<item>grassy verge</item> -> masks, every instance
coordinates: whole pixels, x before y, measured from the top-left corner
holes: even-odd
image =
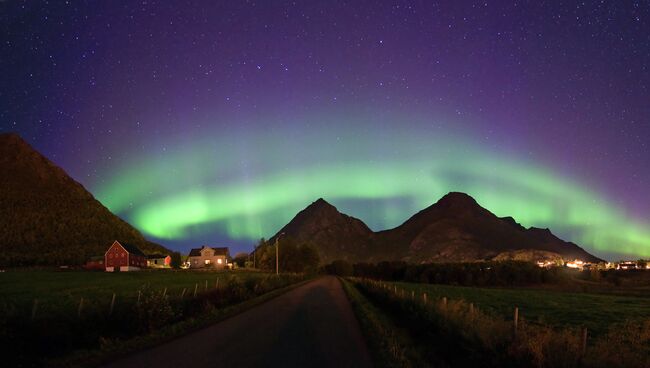
[[[412,344],[408,335],[393,324],[389,317],[376,307],[347,280],[341,279],[343,286],[368,343],[373,359],[374,365],[381,368],[406,367],[422,367],[424,363],[422,359],[418,356],[416,352],[409,348]]]
[[[569,327],[558,328],[546,325],[528,323],[521,318],[518,323],[481,310],[476,304],[462,300],[441,299],[407,290],[395,284],[355,279],[352,283],[373,303],[389,313],[395,323],[405,325],[416,343],[415,347],[426,360],[433,365],[434,359],[441,359],[450,366],[523,367],[650,367],[650,319],[640,323],[629,322],[614,326],[602,336],[588,339],[584,329]]]

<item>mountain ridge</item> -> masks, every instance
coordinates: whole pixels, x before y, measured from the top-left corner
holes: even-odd
[[[0,251],[3,255],[3,264],[16,266],[29,265],[80,264],[93,255],[103,255],[112,242],[116,240],[134,244],[146,252],[161,252],[170,253],[168,249],[145,239],[141,233],[122,219],[113,214],[79,183],[67,175],[65,171],[41,154],[15,133],[1,133],[0,138],[0,218]]]
[[[513,217],[499,217],[483,207],[470,195],[460,192],[450,192],[431,205],[421,210],[395,228],[373,232],[360,220],[342,213],[321,197],[301,211],[269,240],[274,241],[281,232],[299,241],[310,241],[320,250],[322,264],[337,259],[343,259],[355,262],[375,262],[389,260],[398,260],[416,263],[439,262],[459,262],[507,258],[515,254],[518,259],[527,253],[532,256],[548,254],[550,258],[579,259],[596,262],[603,261],[571,242],[567,242],[557,237],[548,229],[521,226]]]

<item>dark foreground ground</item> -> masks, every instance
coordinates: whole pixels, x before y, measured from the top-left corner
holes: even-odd
[[[203,367],[366,367],[373,365],[357,321],[339,281],[334,277],[322,277],[232,318],[154,348],[125,357],[112,363],[107,367],[131,367],[164,366]]]

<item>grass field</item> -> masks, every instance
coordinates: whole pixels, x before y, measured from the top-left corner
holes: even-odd
[[[531,322],[539,322],[556,326],[583,326],[596,335],[606,332],[610,325],[628,320],[640,320],[650,318],[650,296],[626,296],[580,293],[574,293],[523,288],[511,289],[483,288],[394,282],[394,284],[408,292],[414,291],[419,298],[426,292],[429,299],[433,300],[446,297],[450,300],[456,300],[461,299],[474,304],[483,311],[501,316],[507,319],[512,319],[514,308],[518,307],[520,316]]]
[[[162,290],[166,288],[169,296],[180,295],[185,288],[187,294],[192,293],[198,283],[198,293],[205,290],[206,280],[209,289],[214,289],[218,278],[220,286],[225,286],[234,274],[241,280],[266,278],[269,274],[264,273],[228,271],[149,270],[151,271],[113,273],[99,272],[69,271],[17,271],[0,273],[0,299],[2,304],[9,304],[19,308],[24,307],[31,307],[34,299],[38,299],[39,309],[79,303],[80,298],[89,303],[105,304],[110,302],[114,292],[117,302],[132,302],[137,298],[138,292],[146,283],[154,290]]]
[[[304,275],[230,271],[151,270],[147,271],[115,273],[72,271],[46,271],[24,270],[0,273],[0,345],[14,353],[8,356],[8,366],[41,366],[57,361],[74,360],[81,364],[93,359],[102,359],[164,340],[241,310],[279,292],[283,289],[304,280]]]

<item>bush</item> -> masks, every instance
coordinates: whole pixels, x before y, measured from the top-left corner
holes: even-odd
[[[344,260],[336,260],[331,263],[323,267],[324,272],[331,275],[335,275],[345,277],[353,275],[354,270],[352,265],[348,262]]]
[[[164,291],[153,291],[149,285],[145,285],[139,290],[140,298],[138,303],[134,306],[135,312],[137,316],[141,331],[146,332],[152,331],[161,327],[174,318],[175,314],[168,297]]]
[[[471,286],[510,286],[546,283],[564,283],[568,278],[565,271],[560,268],[541,268],[532,262],[514,261],[491,261],[489,262],[455,263],[409,264],[402,262],[381,262],[376,264],[358,263],[353,265],[353,272],[354,276],[384,280]]]

